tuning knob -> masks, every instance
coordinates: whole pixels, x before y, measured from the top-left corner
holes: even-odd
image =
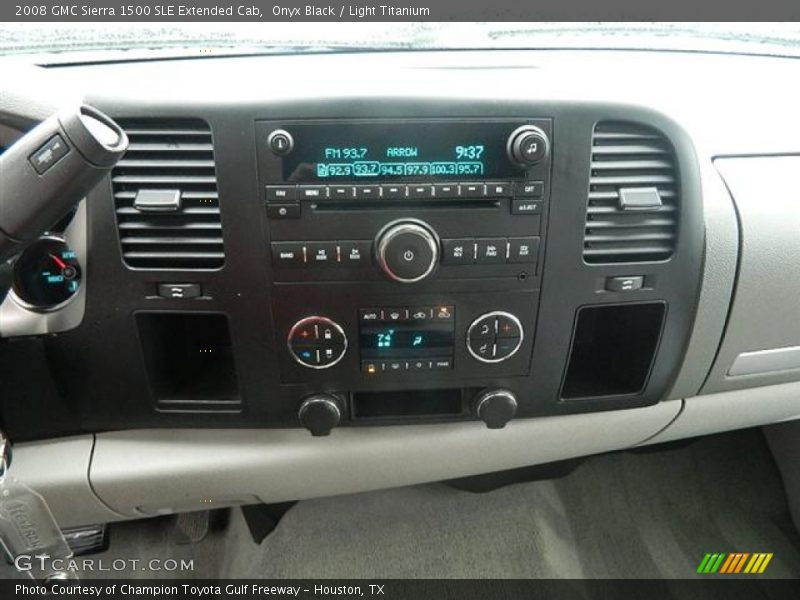
[[[376,256],[378,264],[387,276],[395,281],[403,283],[413,283],[423,280],[433,272],[439,260],[439,239],[429,226],[421,221],[409,219],[391,222],[379,232],[376,241]]]
[[[502,428],[515,416],[517,409],[517,401],[513,392],[503,389],[496,389],[494,390],[486,390],[479,394],[475,399],[473,405],[474,414],[481,420],[491,429],[498,429]]]
[[[338,401],[334,395],[321,393],[310,396],[303,400],[298,412],[298,417],[303,426],[310,431],[313,436],[327,436],[333,428],[338,425],[341,419],[341,412]]]
[[[507,151],[510,158],[521,166],[525,168],[532,166],[538,163],[548,155],[550,148],[549,140],[545,132],[541,129],[532,125],[526,125],[518,128],[510,135],[507,146]]]

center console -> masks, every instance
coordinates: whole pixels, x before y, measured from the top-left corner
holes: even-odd
[[[552,120],[544,118],[531,119],[285,122],[257,122],[256,136],[268,142],[258,148],[259,181],[266,205],[274,280],[272,307],[277,335],[286,345],[280,359],[282,381],[288,385],[314,383],[345,410],[364,391],[480,388],[529,374],[534,340],[550,188]],[[450,416],[464,416],[470,408],[459,403]]]

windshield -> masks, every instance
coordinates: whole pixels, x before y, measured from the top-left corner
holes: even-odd
[[[321,23],[202,23],[172,24],[90,23],[0,24],[0,55],[44,55],[43,61],[58,61],[58,55],[65,55],[68,60],[107,60],[145,57],[149,55],[168,56],[235,53],[239,54],[349,51],[382,49],[391,50],[435,49],[586,48],[725,52],[800,56],[800,23],[429,23],[423,23],[340,23],[334,26]]]

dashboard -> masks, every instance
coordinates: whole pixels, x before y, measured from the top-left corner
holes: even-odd
[[[793,418],[800,410],[791,397],[800,375],[794,308],[774,299],[767,317],[754,294],[745,296],[749,252],[769,224],[743,220],[748,202],[768,202],[795,223],[785,190],[800,130],[786,85],[797,69],[794,59],[636,52],[591,52],[591,68],[582,51],[503,51],[252,57],[42,67],[50,81],[83,89],[83,99],[116,119],[131,140],[128,153],[67,219],[15,261],[13,288],[0,307],[0,336],[16,338],[0,349],[5,384],[4,423],[14,439],[30,443],[30,468],[54,438],[77,446],[93,484],[91,492],[119,518],[193,506],[193,492],[159,502],[149,495],[164,479],[191,472],[192,450],[206,442],[230,472],[219,505],[288,499],[447,478]],[[761,163],[789,162],[770,171],[770,199],[750,200]],[[278,491],[247,480],[260,462],[287,478]],[[362,467],[362,478],[321,472],[349,457]],[[757,90],[769,90],[775,106],[752,123]],[[132,451],[142,458],[126,479],[115,468]],[[401,473],[387,474],[387,465],[406,465]],[[763,395],[758,409],[747,392]],[[788,239],[790,226],[771,243]],[[741,89],[741,72],[752,82]]]

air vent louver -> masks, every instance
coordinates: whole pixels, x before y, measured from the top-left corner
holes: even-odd
[[[599,122],[594,128],[591,162],[591,170],[583,254],[585,260],[590,263],[640,262],[664,260],[672,255],[676,238],[679,206],[679,186],[674,154],[671,144],[660,132],[645,126],[629,122]],[[631,205],[624,207],[627,197],[651,200],[639,206]]]
[[[223,242],[211,131],[206,122],[193,119],[145,119],[139,120],[119,120],[130,140],[129,150],[112,172],[112,179],[117,219],[124,261],[131,267],[155,269],[210,269],[222,267],[224,260]],[[139,198],[159,196],[154,190],[180,200],[175,206],[149,207],[140,202],[136,207],[137,194],[144,192]]]

